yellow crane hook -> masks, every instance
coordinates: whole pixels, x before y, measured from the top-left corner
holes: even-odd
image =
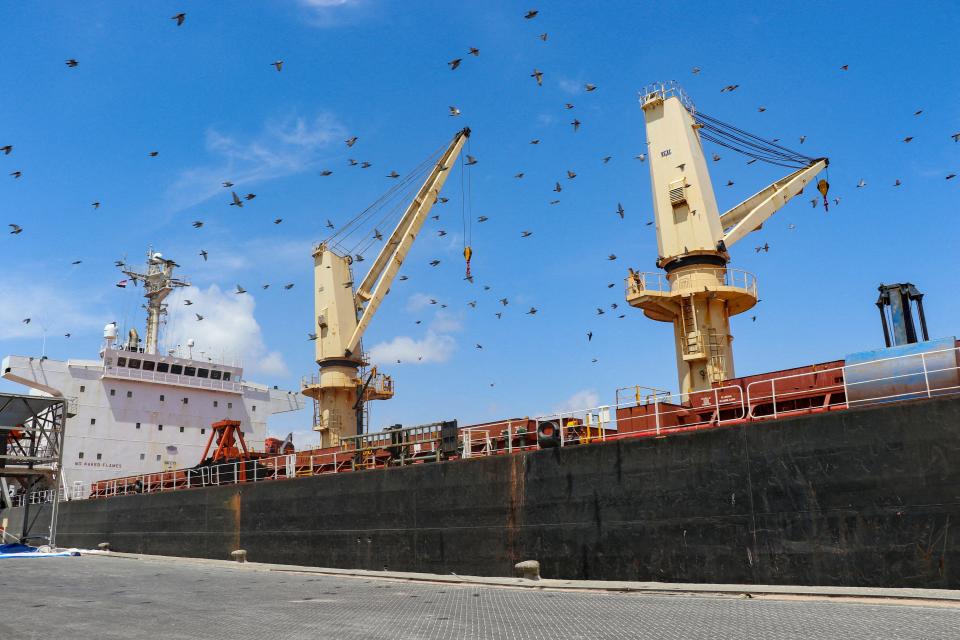
[[[466,278],[469,279],[471,278],[470,264],[472,256],[472,250],[470,246],[466,246],[463,252],[466,262]]]
[[[825,211],[828,211],[828,200],[827,196],[829,189],[829,184],[827,180],[821,178],[817,184],[817,188],[821,195],[822,195],[825,209]]]

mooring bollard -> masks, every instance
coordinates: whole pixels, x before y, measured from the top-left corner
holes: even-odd
[[[533,580],[540,580],[540,565],[538,561],[534,560],[527,560],[515,564],[515,570],[518,577]]]
[[[102,542],[97,545],[97,546],[99,550],[104,551],[109,551],[110,549],[110,543],[108,542]]]
[[[246,550],[235,550],[230,553],[232,559],[237,562],[242,563],[246,562],[246,558],[247,554]]]

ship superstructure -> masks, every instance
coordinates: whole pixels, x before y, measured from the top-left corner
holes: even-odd
[[[119,341],[116,323],[105,325],[99,360],[56,360],[44,357],[10,355],[4,358],[0,370],[2,378],[25,385],[37,393],[67,399],[67,416],[63,449],[62,488],[72,492],[98,480],[141,473],[150,473],[195,463],[210,436],[210,424],[225,419],[241,421],[246,438],[253,443],[265,440],[269,415],[303,408],[301,394],[245,380],[241,365],[219,361],[206,355],[194,359],[191,348],[186,355],[174,351],[158,353],[159,322],[165,310],[163,299],[173,288],[187,283],[172,276],[176,263],[150,251],[144,273],[123,267],[135,284],[144,283],[148,314],[146,341],[141,341],[133,328],[125,341]]]

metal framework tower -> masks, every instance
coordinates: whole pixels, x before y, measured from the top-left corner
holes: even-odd
[[[62,451],[67,405],[65,398],[9,394],[0,394],[0,509],[12,507],[11,488],[16,492],[14,498],[24,507],[23,526],[18,536],[21,541],[38,538],[55,547],[57,515],[60,493],[61,488]],[[34,535],[38,522],[48,523],[47,535]],[[41,520],[44,511],[49,509],[49,521]]]
[[[656,266],[666,272],[638,273],[631,270],[626,282],[626,300],[633,306],[641,308],[649,319],[673,323],[680,390],[683,394],[703,390],[735,375],[729,317],[749,310],[758,300],[757,281],[751,273],[727,267],[730,246],[759,227],[828,164],[827,158],[812,159],[795,153],[786,159],[802,167],[721,215],[718,209],[701,142],[700,129],[706,126],[696,113],[693,103],[676,83],[660,83],[644,89],[640,101],[644,112],[659,254]]]
[[[145,346],[146,353],[153,354],[157,352],[159,336],[159,329],[161,317],[167,313],[167,306],[163,301],[175,288],[190,286],[189,282],[173,277],[173,271],[175,267],[179,266],[175,261],[163,258],[162,254],[156,253],[150,248],[147,253],[147,267],[145,273],[141,273],[125,268],[121,270],[132,279],[135,285],[142,280],[147,300],[146,308],[148,313]]]

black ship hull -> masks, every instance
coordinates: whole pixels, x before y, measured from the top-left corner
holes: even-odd
[[[954,397],[808,415],[775,421],[743,424],[660,438],[638,438],[516,454],[333,475],[61,503],[57,544],[91,549],[105,541],[116,551],[228,559],[231,551],[245,548],[251,561],[345,568],[510,576],[517,561],[539,559],[544,577],[676,582],[960,588],[960,398]],[[14,535],[20,532],[23,508],[0,512]],[[48,518],[50,504],[32,514]]]

